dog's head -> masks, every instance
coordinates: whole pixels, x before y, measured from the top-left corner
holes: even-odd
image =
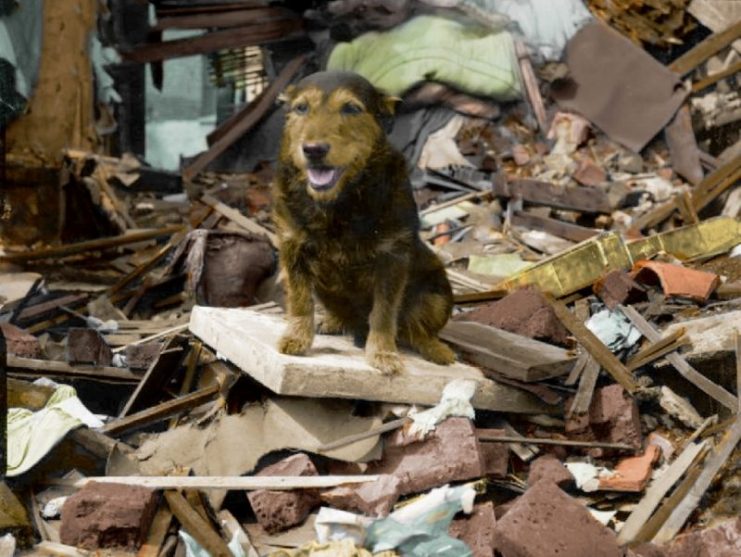
[[[379,143],[385,141],[385,134],[391,124],[396,100],[381,93],[368,81],[355,73],[331,71],[312,74],[286,90],[283,97],[288,106],[281,148],[281,160],[296,167],[306,181],[308,193],[314,200],[327,202],[336,199],[345,186],[363,170]]]

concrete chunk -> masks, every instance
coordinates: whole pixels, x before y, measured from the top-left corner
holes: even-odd
[[[418,493],[451,482],[482,477],[487,472],[473,423],[466,418],[452,417],[441,423],[425,440],[409,444],[402,430],[395,431],[386,440],[383,459],[369,467],[369,474],[394,474],[400,481],[400,494]]]
[[[305,490],[281,491],[259,490],[246,494],[260,525],[269,533],[278,532],[292,527],[301,524],[319,501],[318,497],[313,493]],[[299,453],[266,467],[255,475],[260,476],[316,476],[318,473],[313,463],[306,454]]]
[[[496,549],[505,557],[622,557],[624,552],[619,546],[613,532],[595,520],[584,506],[566,494],[552,482],[540,481],[526,491],[511,508],[497,523],[495,530],[495,539]]]
[[[70,328],[67,337],[67,361],[72,364],[90,364],[102,366],[110,366],[112,361],[112,351],[101,334],[97,330],[85,328]]]
[[[462,541],[471,549],[473,557],[493,557],[494,553],[495,539],[494,531],[496,524],[496,520],[494,510],[493,502],[487,502],[475,505],[472,513],[464,518],[455,519],[451,524],[449,530],[449,534],[453,537]]]
[[[61,518],[60,536],[62,543],[91,550],[116,547],[132,550],[137,549],[147,534],[156,509],[158,499],[154,490],[138,486],[109,483],[90,482],[74,495],[67,499],[62,509]]]

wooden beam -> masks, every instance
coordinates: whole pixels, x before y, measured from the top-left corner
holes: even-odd
[[[666,353],[665,351],[667,347],[671,346],[685,334],[686,330],[684,327],[679,327],[669,335],[665,335],[658,342],[650,342],[633,356],[627,360],[626,365],[630,371],[634,370]]]
[[[568,410],[567,415],[572,416],[585,415],[589,410],[599,375],[600,370],[600,366],[593,356],[589,355],[580,379],[578,389],[571,406]]]
[[[493,435],[477,431],[477,439],[481,442],[516,443],[543,445],[552,445],[587,448],[604,448],[631,451],[635,451],[635,447],[627,444],[619,443],[596,442],[542,438],[538,438],[519,436],[509,436]]]
[[[194,392],[127,416],[110,422],[99,430],[104,433],[110,435],[118,435],[162,420],[198,406],[214,398],[220,391],[220,386],[214,385]]]
[[[151,523],[147,537],[144,543],[137,552],[136,557],[158,557],[160,549],[168,533],[173,516],[171,510],[165,506],[160,506],[157,511]]]
[[[151,489],[221,489],[246,491],[263,490],[323,489],[348,484],[371,483],[379,480],[380,475],[329,475],[327,476],[108,476],[90,477],[79,479],[49,479],[47,484],[81,488],[91,482],[106,482],[147,487]]]
[[[741,21],[737,21],[722,32],[713,34],[704,40],[675,60],[669,65],[669,69],[681,75],[685,75],[711,56],[737,39],[741,37]]]
[[[579,242],[589,239],[601,233],[601,231],[554,219],[540,216],[521,211],[515,211],[512,217],[511,221],[513,225],[526,227],[547,232],[570,241]]]
[[[69,377],[84,378],[122,382],[138,382],[141,377],[126,369],[103,366],[85,366],[79,365],[75,366],[59,361],[24,358],[9,354],[7,364],[10,369],[30,372],[34,375],[53,375]]]
[[[695,211],[700,211],[727,189],[733,185],[741,179],[741,153],[705,177],[701,183],[692,191],[692,201]]]
[[[154,239],[172,234],[182,229],[181,225],[173,225],[157,229],[149,229],[139,230],[121,235],[69,244],[19,253],[7,253],[0,256],[0,260],[5,261],[20,263],[50,258],[59,258],[88,252],[105,250]]]
[[[713,382],[696,370],[678,353],[673,352],[666,355],[666,359],[678,370],[681,375],[701,390],[734,412],[737,410],[738,406],[737,398],[722,387]],[[654,342],[661,340],[661,333],[654,328],[637,310],[631,306],[627,306],[619,305],[619,309],[648,340]]]
[[[201,201],[211,207],[218,213],[230,220],[247,231],[257,235],[266,237],[273,247],[277,247],[278,239],[276,234],[270,231],[256,222],[246,217],[239,211],[221,202],[209,194],[205,194],[201,197]]]
[[[216,12],[175,16],[166,16],[158,18],[157,22],[151,30],[180,29],[232,28],[247,25],[261,24],[276,19],[285,19],[291,16],[295,17],[294,13],[289,10],[273,7],[252,8],[235,10],[223,12]]]
[[[248,535],[244,530],[241,525],[232,514],[232,513],[225,509],[220,511],[217,515],[222,527],[229,536],[230,539],[236,538],[245,556],[246,557],[259,557],[259,554],[252,544]],[[140,555],[136,557],[141,557]]]
[[[612,377],[630,393],[634,393],[638,386],[633,376],[601,340],[571,313],[562,301],[547,297],[550,304],[559,319],[570,332],[575,336],[577,340]]]
[[[564,209],[590,213],[612,213],[620,204],[622,200],[620,196],[611,196],[605,188],[595,187],[561,187],[551,183],[530,179],[513,179],[506,182],[501,181],[492,183],[492,193],[498,197],[510,198],[515,197],[521,198],[526,202]]]
[[[147,63],[200,54],[205,54],[226,49],[253,46],[303,36],[303,23],[301,19],[295,18],[255,24],[210,32],[197,36],[157,43],[143,44],[121,52],[122,59],[140,63]]]
[[[240,121],[236,123],[207,150],[199,155],[192,163],[183,170],[182,175],[185,180],[191,180],[221,154],[239,138],[252,128],[265,114],[283,90],[304,65],[306,61],[306,55],[300,55],[289,62],[275,79],[259,97],[256,101],[241,110],[244,116]]]
[[[727,68],[718,72],[709,75],[703,79],[696,82],[692,85],[692,91],[696,92],[700,91],[722,79],[723,79],[741,71],[741,61],[737,61],[736,63],[731,65]]]
[[[183,528],[196,540],[211,557],[232,557],[232,554],[227,544],[215,530],[212,525],[203,518],[190,504],[183,495],[176,491],[166,491],[164,495],[172,513],[178,520]]]

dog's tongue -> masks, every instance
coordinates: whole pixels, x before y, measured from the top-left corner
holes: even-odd
[[[336,169],[308,169],[307,171],[310,182],[314,185],[319,186],[325,186],[331,183],[335,175]]]

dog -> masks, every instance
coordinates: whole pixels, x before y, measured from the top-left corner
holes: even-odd
[[[370,365],[387,375],[401,372],[404,367],[397,348],[397,340],[437,364],[451,364],[455,358],[453,351],[436,337],[451,315],[454,298],[442,263],[419,237],[419,219],[404,156],[390,145],[386,135],[393,121],[396,100],[381,93],[364,78],[352,72],[317,72],[288,87],[282,96],[287,108],[273,188],[273,220],[277,232],[280,267],[286,290],[288,326],[278,344],[279,352],[301,356],[310,349],[316,332],[323,334],[352,333],[358,339],[365,338],[365,355]],[[322,304],[325,313],[315,330],[314,297]]]

